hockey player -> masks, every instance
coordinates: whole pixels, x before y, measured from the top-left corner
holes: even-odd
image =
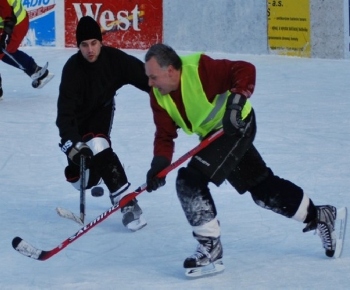
[[[145,56],[145,67],[149,82],[153,89],[150,94],[150,101],[156,128],[154,143],[154,155],[147,176],[147,191],[152,192],[165,184],[165,178],[159,178],[155,175],[171,163],[174,147],[174,140],[177,136],[177,129],[180,128],[188,134],[196,133],[202,140],[223,127],[224,134],[192,158],[186,167],[179,169],[176,181],[176,191],[186,217],[199,244],[194,254],[185,259],[184,266],[190,276],[200,268],[209,265],[217,268],[206,270],[201,274],[224,270],[222,262],[223,251],[220,239],[221,232],[214,201],[208,187],[209,181],[219,186],[226,180],[241,194],[248,191],[257,205],[306,224],[304,232],[317,229],[327,256],[333,257],[336,245],[335,231],[334,227],[337,211],[335,207],[330,205],[316,206],[300,187],[289,181],[278,177],[265,163],[253,143],[256,132],[256,125],[254,111],[249,100],[254,90],[256,73],[253,64],[242,61],[215,60],[204,54],[197,53],[181,57],[169,46],[162,44],[156,44],[149,49]]]
[[[79,20],[76,30],[76,38],[79,51],[69,58],[63,68],[59,92],[56,124],[58,126],[61,139],[61,149],[67,155],[68,165],[65,169],[65,178],[79,189],[79,171],[80,155],[85,155],[88,159],[88,179],[87,188],[97,185],[101,178],[109,189],[111,201],[113,205],[119,201],[122,193],[125,194],[130,185],[121,162],[112,148],[110,134],[115,107],[114,97],[117,90],[125,85],[130,84],[148,93],[150,89],[142,61],[118,49],[102,45],[102,34],[98,24],[91,16],[84,16]],[[135,198],[121,210],[123,214],[123,223],[128,229],[135,231],[146,225],[146,221],[142,216],[142,211]]]
[[[32,78],[32,86],[35,88],[40,87],[42,81],[49,76],[49,72],[46,68],[43,72],[42,67],[38,66],[32,57],[18,49],[28,30],[29,26],[29,18],[27,12],[23,6],[22,1],[8,0],[0,0],[0,59],[7,64],[22,69],[28,76]],[[0,77],[0,99],[3,94],[1,76]]]

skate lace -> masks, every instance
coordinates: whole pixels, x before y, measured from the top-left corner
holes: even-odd
[[[321,209],[319,215],[319,220],[317,224],[317,230],[318,234],[321,239],[324,248],[328,250],[333,250],[334,246],[333,247],[332,233],[334,229],[334,222],[335,216],[331,209],[325,207],[325,208]]]
[[[208,257],[206,258],[211,259],[211,256],[209,252],[211,246],[210,243],[203,244],[201,244],[197,245],[197,247],[196,252],[190,257],[193,258],[194,258],[198,260],[202,258],[203,257]]]
[[[317,227],[317,231],[319,236],[320,237],[324,248],[330,250],[332,250],[333,246],[331,234],[329,228],[329,227],[326,223],[322,222],[319,222]]]

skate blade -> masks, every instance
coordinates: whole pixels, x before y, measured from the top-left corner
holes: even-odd
[[[223,264],[222,259],[218,259],[220,260],[216,260],[215,262],[205,266],[201,267],[190,268],[186,269],[185,275],[188,277],[193,278],[197,278],[205,276],[214,275],[220,273],[224,271],[225,267]]]
[[[347,209],[348,208],[344,207],[337,210],[336,227],[337,239],[336,244],[336,248],[334,253],[333,258],[339,258],[342,254],[343,246],[345,238],[346,229],[347,217]]]
[[[147,225],[147,223],[144,217],[141,215],[139,219],[133,221],[127,224],[126,226],[129,230],[134,232],[141,229]]]
[[[33,88],[40,89],[46,85],[49,81],[51,81],[54,76],[54,74],[53,73],[49,73],[45,78],[39,81],[37,80],[33,81],[32,84]]]

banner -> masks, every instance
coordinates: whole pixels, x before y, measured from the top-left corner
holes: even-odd
[[[76,37],[75,33],[78,20],[83,16],[89,15],[95,19],[100,24],[103,35],[103,44],[119,48],[134,49],[148,49],[152,44],[163,41],[163,15],[162,0],[101,0],[97,1],[87,0],[80,1],[74,0],[65,0],[65,47],[76,47]]]
[[[270,53],[276,52],[277,54],[307,57],[311,57],[310,22],[310,0],[278,0],[280,1],[267,0],[267,5],[268,9],[267,13],[268,17],[268,44]]]
[[[55,7],[55,0],[22,0],[23,5],[27,12],[30,20],[28,32],[26,36],[23,40],[21,46],[34,46],[38,45],[47,46],[55,46]]]

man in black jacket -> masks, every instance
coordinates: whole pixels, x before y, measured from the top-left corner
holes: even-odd
[[[70,58],[63,67],[62,75],[57,106],[57,116],[56,125],[58,126],[61,139],[60,149],[67,155],[68,165],[65,169],[65,178],[79,190],[80,186],[79,164],[81,154],[86,157],[87,169],[86,188],[90,188],[98,184],[101,178],[109,189],[112,204],[116,204],[130,186],[123,167],[117,155],[111,147],[110,133],[113,120],[115,106],[114,97],[117,90],[125,85],[130,84],[143,91],[149,93],[148,79],[145,74],[143,62],[132,56],[125,53],[121,50],[103,45],[101,31],[97,22],[89,16],[84,16],[79,21],[76,31],[77,44],[79,51]],[[142,211],[135,198],[122,209],[124,226],[133,231],[137,230],[145,226],[146,222],[142,215]]]

